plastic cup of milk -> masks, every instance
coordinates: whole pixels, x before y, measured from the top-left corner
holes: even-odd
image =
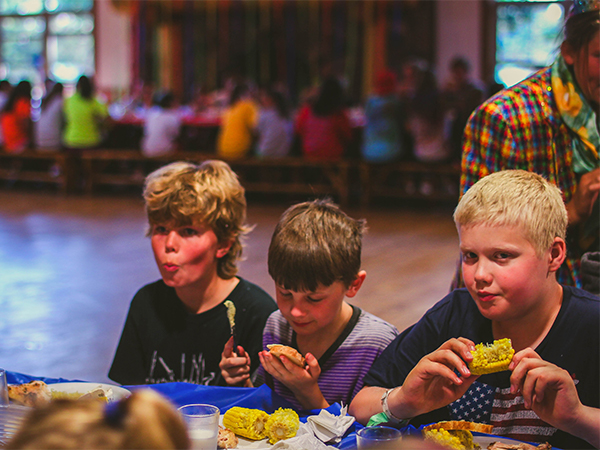
[[[220,412],[218,408],[212,405],[204,404],[191,404],[182,406],[178,409],[185,421],[187,426],[189,436],[194,450],[216,450],[217,444],[218,433]]]

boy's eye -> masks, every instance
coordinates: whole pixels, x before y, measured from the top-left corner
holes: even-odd
[[[194,236],[198,234],[198,232],[196,229],[188,227],[181,229],[180,234],[181,236],[186,237]]]
[[[471,252],[464,252],[462,256],[463,261],[465,261],[466,262],[475,260],[477,257],[477,255],[475,253]]]
[[[287,291],[285,291],[279,290],[279,295],[283,297],[289,298],[293,297],[292,296],[291,292]]]
[[[166,227],[159,225],[155,225],[153,228],[153,234],[165,234],[166,232]]]
[[[316,298],[309,296],[307,296],[307,300],[311,302],[316,303],[322,301],[322,298]]]
[[[506,259],[508,259],[512,256],[508,253],[504,252],[500,252],[496,254],[496,258],[499,259],[503,260]]]

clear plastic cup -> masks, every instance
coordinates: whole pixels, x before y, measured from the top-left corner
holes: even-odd
[[[8,407],[9,405],[8,387],[7,382],[6,373],[5,369],[0,369],[0,407]]]
[[[379,426],[369,427],[360,429],[357,433],[357,445],[358,449],[388,449],[392,450],[397,449],[402,437],[401,432],[397,429],[391,427]]]
[[[204,404],[192,404],[183,406],[178,409],[186,423],[193,450],[216,450],[217,446],[218,432],[220,412],[218,408],[212,405]]]

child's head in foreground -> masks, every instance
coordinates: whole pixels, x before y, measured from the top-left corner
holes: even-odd
[[[143,389],[135,392],[128,398],[108,404],[95,399],[83,400],[57,399],[46,406],[32,410],[20,430],[6,446],[11,449],[186,449],[191,447],[185,424],[173,405],[159,394],[148,389]]]
[[[465,284],[481,310],[497,303],[499,298],[504,298],[512,305],[541,301],[558,286],[554,275],[564,260],[566,252],[565,240],[567,224],[567,212],[559,189],[537,174],[520,170],[506,170],[489,175],[481,179],[468,190],[461,199],[454,213],[454,219],[459,233],[461,250],[463,257],[462,268]]]
[[[250,230],[244,223],[246,218],[246,207],[245,192],[236,175],[226,163],[218,160],[208,160],[198,165],[187,162],[174,162],[155,171],[146,178],[143,195],[150,228],[148,234],[152,233],[153,228],[157,225],[179,227],[204,225],[209,227],[215,234],[220,243],[232,243],[225,257],[218,258],[217,273],[220,278],[231,279],[237,272],[237,262],[242,253],[241,237]]]

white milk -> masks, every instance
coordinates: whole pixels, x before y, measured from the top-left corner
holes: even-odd
[[[218,436],[216,432],[212,430],[202,429],[193,429],[188,432],[190,438],[192,442],[192,448],[195,450],[216,450],[217,444],[217,440]]]

